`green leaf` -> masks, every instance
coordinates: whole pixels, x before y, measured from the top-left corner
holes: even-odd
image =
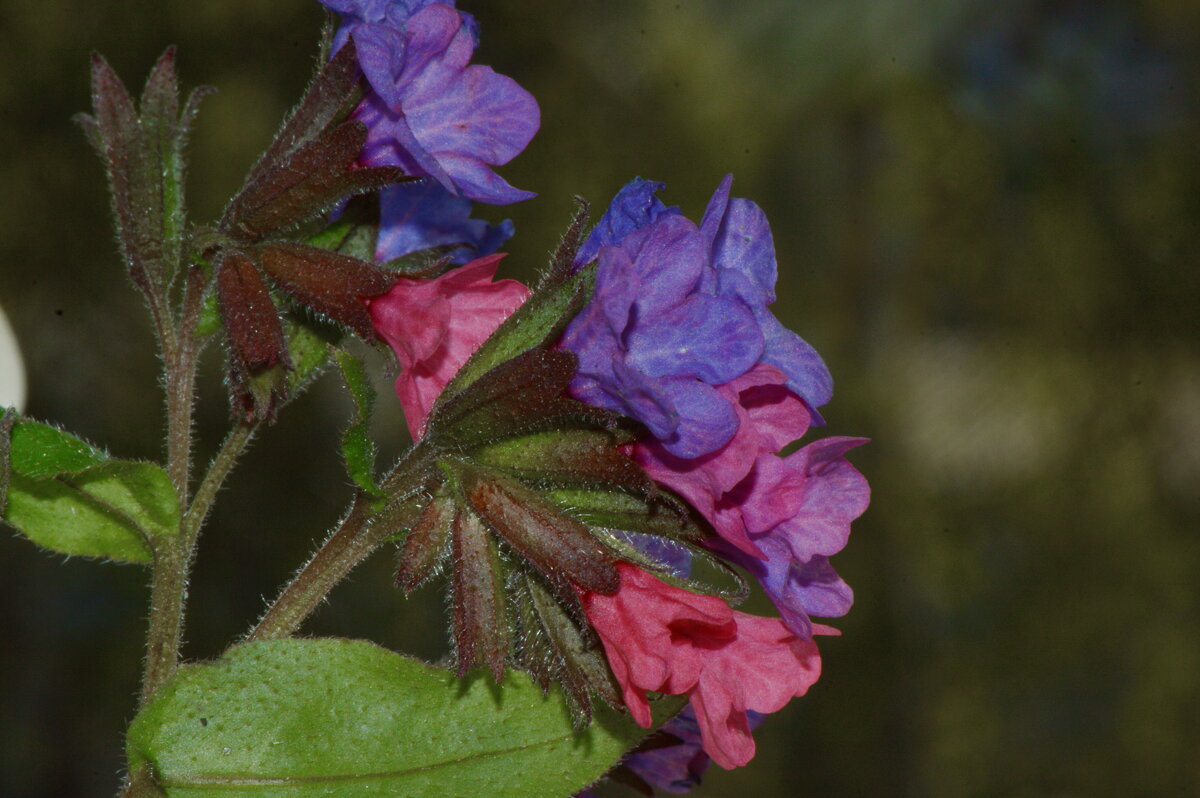
[[[3,519],[35,543],[59,553],[138,563],[150,563],[154,539],[177,533],[180,519],[177,496],[166,472],[152,463],[112,460],[104,452],[79,439],[44,423],[20,420],[12,428],[6,469],[9,477]]]
[[[591,267],[560,281],[553,281],[535,291],[480,347],[460,370],[443,391],[443,401],[465,389],[491,369],[533,348],[546,346],[558,337],[567,324],[587,302],[594,288],[595,272]]]
[[[195,332],[196,340],[203,341],[221,331],[223,325],[220,315],[218,296],[216,291],[209,291],[205,296],[197,321]]]
[[[339,350],[334,354],[342,373],[344,382],[355,404],[355,419],[342,435],[342,452],[348,473],[357,486],[377,498],[383,498],[387,495],[376,484],[375,478],[376,446],[369,434],[369,422],[374,405],[375,395],[374,389],[361,361],[353,355]]]
[[[648,733],[623,716],[602,708],[591,727],[576,733],[567,708],[557,691],[545,696],[523,673],[509,672],[500,688],[483,678],[454,679],[450,673],[362,641],[330,639],[287,639],[239,645],[215,663],[185,666],[132,723],[126,743],[131,769],[149,765],[168,798],[207,798],[214,795],[253,798],[305,798],[309,796],[358,795],[442,798],[489,796],[544,798],[571,795],[596,780]],[[680,708],[681,699],[657,701],[656,718],[660,723]]]
[[[32,478],[52,477],[60,473],[77,471],[110,460],[105,452],[78,438],[47,424],[20,419],[12,428],[11,435],[10,466],[14,474]]]

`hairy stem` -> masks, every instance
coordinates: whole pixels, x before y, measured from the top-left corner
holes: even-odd
[[[168,421],[167,452],[167,471],[176,489],[182,511],[188,506],[192,437],[192,428],[198,348],[195,341],[195,329],[202,303],[205,284],[204,272],[197,266],[192,266],[188,272],[179,327],[180,331],[169,352],[164,351],[167,417]]]
[[[373,515],[367,496],[359,492],[344,519],[269,607],[258,623],[247,636],[246,641],[268,640],[290,636],[345,576],[395,533],[411,524],[421,509],[420,498],[428,467],[428,459],[422,447],[418,446],[407,455],[383,483],[391,498],[389,504]]]
[[[340,525],[284,589],[247,637],[248,641],[273,639],[290,636],[340,581],[382,542],[370,534],[367,505],[359,496]]]
[[[163,352],[167,418],[167,471],[175,488],[181,511],[179,534],[155,540],[145,667],[139,706],[143,706],[174,673],[178,663],[191,552],[196,534],[188,525],[198,523],[187,510],[191,459],[193,405],[198,350],[193,337],[203,297],[205,281],[203,273],[197,266],[189,269],[177,332],[160,318],[162,307],[155,316]]]
[[[148,764],[144,764],[135,771],[126,775],[118,798],[165,798],[165,793],[155,780],[153,770]]]
[[[239,422],[231,429],[198,488],[183,521],[182,538],[184,552],[188,552],[189,562],[194,553],[197,539],[204,521],[222,485],[258,428],[258,423]]]
[[[149,624],[145,666],[139,706],[144,706],[158,689],[170,678],[176,668],[182,630],[183,607],[186,594],[187,579],[185,558],[177,540],[163,540],[155,548],[152,572]]]

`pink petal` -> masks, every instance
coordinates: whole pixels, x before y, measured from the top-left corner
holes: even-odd
[[[705,749],[721,767],[730,768],[746,764],[755,752],[745,711],[771,712],[782,708],[790,698],[804,694],[820,675],[820,661],[815,644],[793,635],[778,618],[762,618],[732,611],[722,600],[675,587],[627,563],[618,563],[622,586],[611,596],[582,592],[582,599],[588,620],[598,634],[634,719],[644,727],[651,723],[646,691],[689,695],[697,716]]]
[[[798,494],[800,500],[795,506],[795,510],[784,518],[768,534],[786,539],[796,560],[807,563],[815,555],[829,556],[841,550],[848,540],[851,523],[865,511],[869,503],[870,491],[867,481],[844,457],[846,451],[867,442],[864,438],[833,437],[814,442],[780,461],[788,475],[780,480],[775,489],[788,494],[779,502],[791,505]],[[753,532],[757,527],[747,518],[747,525]],[[800,481],[802,486],[798,493],[792,492]]]
[[[396,386],[410,432],[415,440],[422,436],[429,413],[445,386],[480,345],[529,296],[529,289],[515,280],[492,281],[501,256],[497,254],[478,259],[432,280],[399,279],[388,293],[369,301],[368,306],[376,330],[393,349],[402,367]]]

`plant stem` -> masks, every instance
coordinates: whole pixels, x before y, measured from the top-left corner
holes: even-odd
[[[194,406],[197,351],[194,332],[202,303],[205,284],[203,272],[198,266],[192,266],[188,271],[179,326],[180,330],[169,352],[164,350],[166,398],[168,426],[167,447],[167,471],[176,489],[182,512],[188,506],[192,435],[192,419]]]
[[[257,430],[259,424],[239,422],[229,432],[220,449],[215,456],[206,474],[198,487],[183,521],[182,536],[183,550],[188,553],[189,562],[193,555],[199,532],[221,486]]]
[[[127,774],[119,794],[119,798],[165,798],[165,793],[155,780],[153,769],[147,764],[143,764],[137,771]]]
[[[152,696],[173,674],[177,664],[182,629],[183,609],[187,584],[186,560],[177,539],[160,540],[155,548],[152,572],[149,624],[145,666],[139,704],[139,708],[145,705]]]
[[[157,305],[156,321],[163,353],[167,419],[167,472],[176,490],[181,512],[179,534],[155,540],[151,585],[151,594],[145,667],[139,705],[144,706],[158,689],[173,675],[178,663],[190,560],[199,522],[188,509],[188,502],[197,347],[193,338],[204,291],[204,274],[197,266],[189,269],[177,332],[164,322],[161,303]],[[229,463],[219,477],[228,472]]]
[[[246,638],[248,642],[289,637],[348,573],[395,533],[411,524],[421,509],[418,499],[426,480],[429,461],[423,448],[419,446],[409,452],[383,484],[391,498],[387,506],[373,515],[367,495],[358,492],[345,518],[280,594]]]
[[[373,540],[369,532],[367,504],[358,496],[347,515],[338,527],[280,594],[247,637],[248,641],[274,639],[291,635],[333,588],[383,540]]]

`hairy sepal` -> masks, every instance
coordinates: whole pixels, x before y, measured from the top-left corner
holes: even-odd
[[[180,268],[186,234],[184,188],[186,166],[184,155],[188,132],[201,98],[213,90],[207,87],[196,88],[181,111],[175,64],[175,50],[172,46],[162,54],[147,80],[138,106],[106,60],[97,53],[92,56],[92,115],[81,114],[74,117],[105,164],[118,240],[130,277],[142,291],[159,299]]]

